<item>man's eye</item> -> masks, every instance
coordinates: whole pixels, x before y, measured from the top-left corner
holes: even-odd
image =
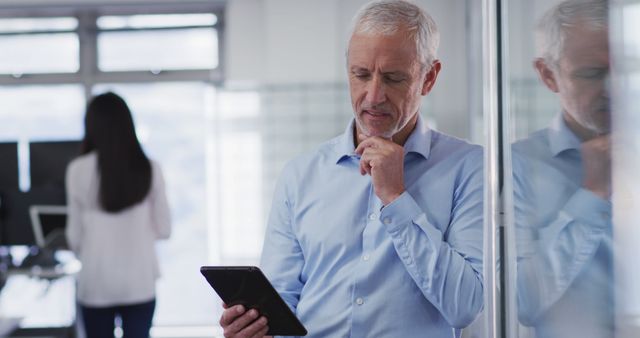
[[[403,81],[404,79],[402,77],[392,76],[388,76],[384,78],[386,79],[386,81],[390,83],[399,83]]]
[[[579,78],[586,79],[600,79],[605,77],[607,73],[608,72],[604,69],[587,69],[585,70],[581,70],[575,73],[575,76]]]
[[[354,73],[354,76],[359,79],[365,79],[369,77],[369,74],[365,73]]]

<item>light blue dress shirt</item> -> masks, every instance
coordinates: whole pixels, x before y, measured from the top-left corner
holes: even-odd
[[[471,323],[482,309],[483,299],[482,264],[482,151],[480,147],[431,130],[420,120],[405,144],[404,176],[406,191],[385,208],[374,192],[370,175],[360,175],[359,156],[354,153],[353,121],[344,134],[323,144],[316,150],[293,160],[285,168],[277,185],[267,229],[261,262],[261,266],[277,290],[309,331],[308,337],[457,337],[461,328]]]
[[[613,313],[611,245],[611,203],[582,187],[583,171],[579,140],[559,114],[549,128],[534,133],[526,139],[514,144],[514,198],[518,261],[517,266],[517,277],[519,318],[522,323],[535,328],[537,337],[544,338],[567,337],[613,337]]]

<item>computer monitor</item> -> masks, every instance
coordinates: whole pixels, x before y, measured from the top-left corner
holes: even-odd
[[[65,175],[67,166],[71,160],[80,154],[81,146],[81,141],[46,141],[44,142],[30,142],[29,148],[31,187],[43,187],[52,186],[64,188]]]
[[[0,142],[0,190],[14,189],[18,190],[19,186],[18,147],[18,142]]]
[[[36,240],[32,225],[30,214],[30,207],[33,205],[62,205],[66,204],[66,196],[63,188],[53,187],[47,187],[43,188],[33,188],[27,192],[23,192],[18,190],[3,191],[3,202],[1,214],[2,220],[2,225],[0,228],[0,245],[8,246],[19,245],[36,245]]]
[[[31,223],[35,239],[36,245],[41,248],[54,249],[63,249],[67,248],[65,237],[65,230],[67,219],[67,207],[64,205],[32,205],[30,208],[30,213]]]

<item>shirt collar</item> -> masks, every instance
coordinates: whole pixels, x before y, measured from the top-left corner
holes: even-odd
[[[410,135],[404,145],[405,155],[409,153],[415,153],[420,155],[425,159],[427,159],[430,153],[431,139],[431,131],[423,120],[419,114],[414,131]],[[336,144],[335,148],[335,162],[336,164],[346,158],[351,157],[360,158],[355,152],[354,137],[354,131],[355,119],[352,119],[343,134],[335,140]]]
[[[549,129],[549,144],[553,156],[557,156],[564,151],[574,149],[579,150],[581,142],[577,136],[570,130],[565,121],[562,114],[558,114],[554,119]]]

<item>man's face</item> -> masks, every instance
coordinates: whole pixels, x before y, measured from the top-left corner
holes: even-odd
[[[591,136],[610,133],[611,123],[610,102],[608,85],[609,69],[608,31],[604,30],[596,31],[581,25],[577,25],[569,30],[565,41],[565,45],[556,69],[548,74],[548,79],[541,71],[541,76],[548,87],[559,95],[564,112],[564,117],[572,129]]]
[[[352,37],[349,44],[348,61],[348,68],[351,99],[356,121],[357,131],[369,137],[378,136],[390,139],[394,136],[406,137],[412,131],[416,121],[421,97],[429,92],[435,82],[440,65],[437,61],[429,72],[425,72],[418,59],[415,43],[404,30],[400,30],[396,33],[388,36],[356,33]]]

